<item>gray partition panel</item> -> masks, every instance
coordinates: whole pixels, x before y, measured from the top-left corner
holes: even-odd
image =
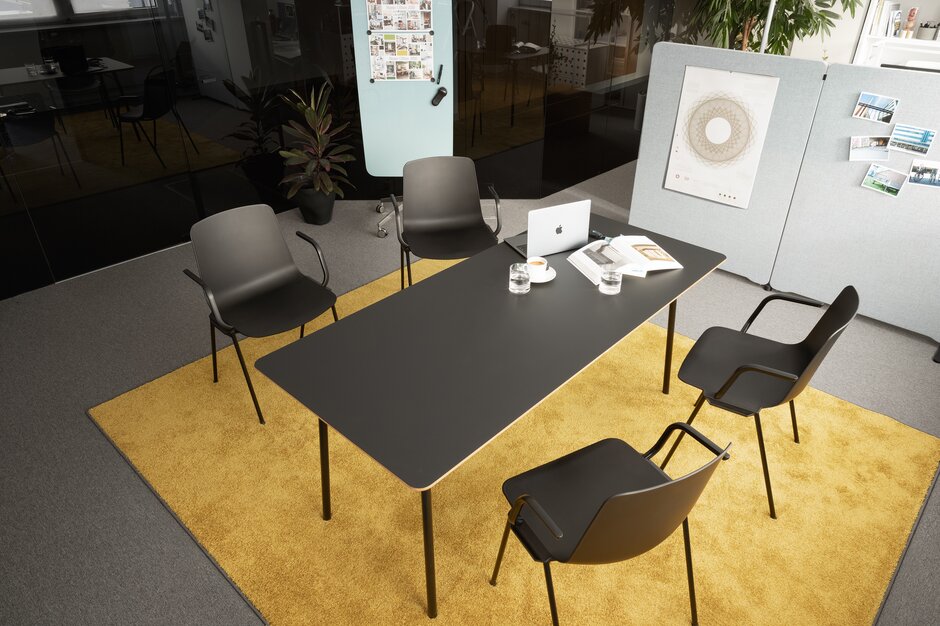
[[[772,277],[772,286],[828,301],[846,284],[853,284],[860,293],[860,313],[940,340],[940,188],[905,184],[896,198],[860,187],[870,163],[848,161],[850,136],[890,134],[892,126],[850,117],[861,91],[895,97],[900,101],[892,121],[940,131],[940,75],[933,73],[849,65],[832,65],[827,76]],[[935,139],[926,157],[891,151],[890,160],[879,164],[908,173],[913,158],[940,161],[940,139]]]
[[[768,283],[813,119],[826,68],[822,62],[663,42],[654,47],[639,157],[630,213],[630,223],[723,253],[728,258],[722,268],[761,284]],[[673,136],[684,74],[686,65],[780,77],[780,81],[749,206],[741,209],[664,189],[663,185]]]

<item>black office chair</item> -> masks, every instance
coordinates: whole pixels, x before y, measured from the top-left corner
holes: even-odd
[[[681,523],[683,531],[692,623],[698,624],[689,530],[687,518],[721,460],[729,458],[730,442],[723,450],[689,425],[675,422],[667,427],[654,446],[642,454],[620,439],[605,439],[507,480],[502,491],[511,505],[490,583],[495,586],[510,529],[534,559],[543,564],[552,621],[557,626],[558,617],[549,563],[602,564],[623,561],[648,552],[669,537]],[[688,433],[716,456],[700,468],[678,479],[672,479],[651,461],[675,430]]]
[[[411,264],[411,253],[430,259],[455,259],[466,258],[498,243],[497,236],[501,228],[499,198],[493,186],[487,185],[496,203],[496,230],[490,230],[482,215],[475,165],[471,159],[464,157],[437,156],[410,161],[403,167],[403,209],[393,194],[390,198],[394,208],[396,229],[401,248],[401,289],[404,289],[405,268],[407,263],[408,285],[412,285]]]
[[[211,216],[196,223],[191,230],[192,244],[200,276],[187,269],[183,272],[201,286],[210,309],[209,316],[213,363],[213,381],[218,382],[215,329],[231,337],[260,423],[265,423],[237,338],[238,333],[248,337],[266,337],[298,327],[303,338],[305,323],[331,309],[334,320],[338,320],[335,294],[327,288],[329,273],[321,249],[314,239],[299,230],[296,234],[315,248],[323,273],[320,283],[302,273],[296,266],[283,238],[277,218],[269,205],[249,205],[228,210]]]
[[[164,168],[167,168],[157,148],[157,120],[167,114],[172,113],[186,134],[197,155],[198,149],[176,107],[175,90],[175,71],[158,66],[150,70],[144,82],[142,96],[127,96],[120,99],[128,107],[127,111],[118,115],[118,126],[122,165],[125,164],[123,133],[123,124],[127,123],[131,125],[138,140],[142,134]],[[141,122],[152,121],[153,141],[146,133]],[[130,101],[138,101],[141,103],[130,107]]]
[[[114,120],[107,89],[102,78],[89,72],[89,65],[83,45],[61,45],[41,48],[42,59],[51,59],[56,62],[63,77],[55,79],[54,83],[46,81],[47,87],[56,90],[61,98],[64,107],[68,110],[84,106],[95,100],[100,101],[105,117]],[[61,119],[57,120],[67,134]]]
[[[65,146],[56,128],[55,110],[49,110],[18,113],[8,113],[1,116],[3,132],[4,136],[2,140],[4,147],[13,148],[33,145],[51,139],[60,174],[65,175],[59,151],[64,155],[70,171],[78,187],[82,187]]]
[[[679,379],[701,390],[687,423],[691,424],[706,400],[712,405],[742,416],[754,416],[770,513],[770,517],[776,519],[775,509],[760,419],[761,410],[789,402],[794,441],[800,443],[794,400],[807,385],[831,348],[858,311],[859,295],[853,286],[846,286],[803,341],[796,344],[787,344],[746,333],[768,302],[782,300],[821,308],[823,303],[793,294],[776,293],[765,298],[757,307],[739,331],[721,327],[708,328],[700,337],[684,361],[678,373]],[[661,467],[665,468],[681,440],[681,434],[665,458]]]

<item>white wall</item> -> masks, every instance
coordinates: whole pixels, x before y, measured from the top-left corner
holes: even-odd
[[[848,11],[835,24],[828,37],[817,36],[794,41],[791,51],[790,56],[798,58],[814,60],[821,60],[831,63],[851,63],[858,40],[870,2],[875,0],[868,0],[856,9],[854,19]],[[842,8],[837,6],[831,10],[838,12]]]
[[[218,0],[212,4],[216,10],[210,13],[210,17],[214,20],[216,27],[213,33],[213,41],[205,41],[203,33],[196,29],[198,18],[197,11],[203,7],[203,0],[187,0],[181,3],[181,7],[186,27],[187,36],[191,46],[192,56],[199,88],[201,94],[235,106],[239,103],[228,92],[222,83],[223,79],[230,78],[231,72],[225,42],[225,33],[222,16],[218,10],[222,2]]]

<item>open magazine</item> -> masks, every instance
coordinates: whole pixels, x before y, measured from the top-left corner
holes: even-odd
[[[604,239],[592,241],[568,256],[568,261],[578,269],[596,285],[599,284],[602,270],[615,270],[626,276],[645,277],[648,272],[662,270],[683,268],[680,264],[662,248],[645,236],[628,236],[622,235],[613,238],[608,241]]]

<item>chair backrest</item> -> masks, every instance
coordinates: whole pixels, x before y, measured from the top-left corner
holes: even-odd
[[[299,272],[283,238],[278,220],[270,206],[259,204],[234,208],[208,217],[194,224],[190,232],[199,275],[212,291],[220,308],[245,300],[288,281]]]
[[[83,45],[61,45],[42,48],[41,52],[44,59],[51,58],[56,61],[62,74],[67,76],[85,73],[89,68]]]
[[[491,24],[486,27],[485,35],[484,58],[484,63],[488,65],[508,65],[511,61],[504,56],[510,52],[515,41],[516,33],[515,27],[511,25],[495,24]]]
[[[38,143],[56,135],[54,112],[47,110],[16,114],[8,114],[3,119],[2,125],[6,138],[3,143],[10,147],[26,146]]]
[[[600,508],[569,559],[567,563],[597,564],[618,562],[637,556],[648,551],[670,536],[690,513],[728,448],[700,468],[682,477],[648,489],[614,495],[608,498]]]
[[[405,164],[403,170],[403,193],[404,205],[402,216],[404,231],[431,231],[470,227],[484,223],[475,166],[472,160],[466,157],[437,156],[414,160]]]
[[[158,66],[150,70],[144,82],[142,98],[143,111],[142,118],[146,120],[157,119],[168,113],[175,104],[175,71]]]
[[[859,306],[859,297],[857,291],[853,286],[849,285],[844,288],[828,308],[808,335],[800,344],[806,351],[808,358],[808,363],[783,402],[788,402],[798,396],[807,385],[836,341],[856,314]]]

